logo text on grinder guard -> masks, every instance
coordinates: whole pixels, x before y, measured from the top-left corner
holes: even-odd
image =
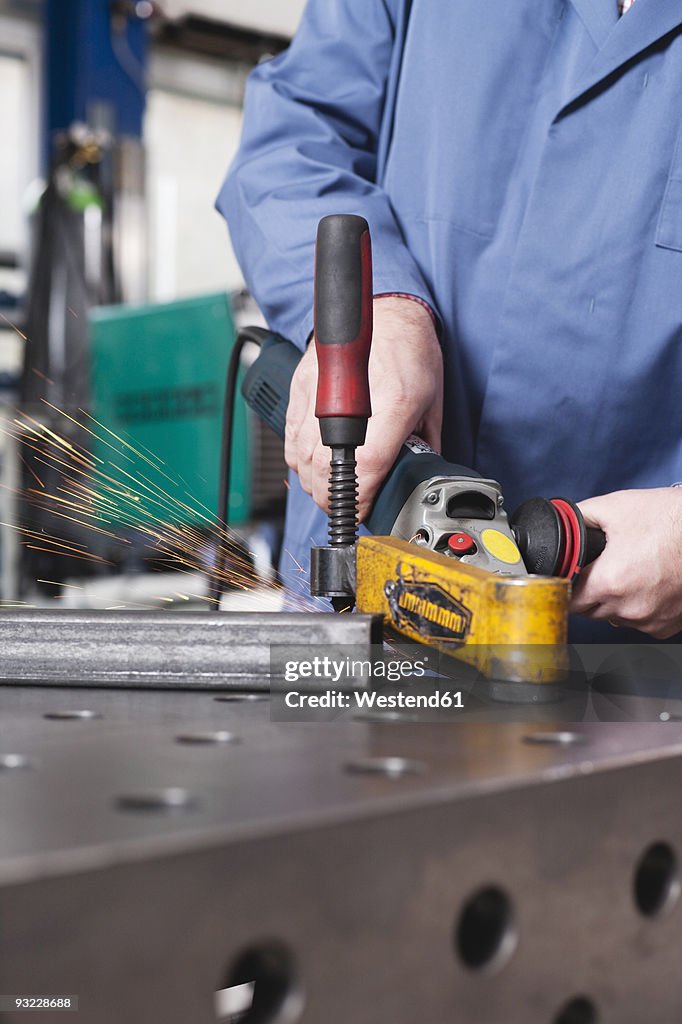
[[[403,564],[399,563],[396,568],[396,578],[387,582],[384,587],[392,620],[398,629],[410,628],[421,636],[430,639],[436,639],[456,645],[464,644],[470,630],[472,613],[462,602],[455,598],[436,582],[420,578],[412,568],[405,572]]]

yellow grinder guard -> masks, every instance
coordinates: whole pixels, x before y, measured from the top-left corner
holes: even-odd
[[[489,678],[542,684],[559,682],[566,674],[568,659],[566,646],[570,582],[552,577],[505,577],[466,564],[458,560],[391,537],[361,537],[357,545],[357,570],[356,599],[358,612],[382,614],[387,623],[404,635],[467,662]]]

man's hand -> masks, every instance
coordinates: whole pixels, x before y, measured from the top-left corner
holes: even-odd
[[[596,619],[610,620],[613,625],[633,627],[660,640],[667,639],[682,630],[682,488],[654,489],[622,491],[590,499],[579,504],[588,525],[600,527],[607,535],[607,545],[603,553],[583,573],[574,587],[571,611]]]
[[[412,299],[385,297],[374,300],[374,331],[369,366],[370,389],[373,414],[369,421],[366,444],[358,449],[359,511],[361,520],[368,514],[373,498],[396,458],[402,444],[411,433],[416,433],[440,453],[443,398],[443,371],[442,356],[434,325],[428,311]],[[303,356],[292,381],[286,427],[285,455],[288,466],[297,472],[304,490],[312,496],[318,505],[327,510],[330,452],[321,442],[318,422],[314,416],[317,382],[317,363],[315,346],[311,343]]]

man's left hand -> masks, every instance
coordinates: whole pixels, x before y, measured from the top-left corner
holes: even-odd
[[[593,619],[608,620],[615,626],[636,628],[662,641],[682,631],[682,488],[669,488],[621,491],[579,502],[588,526],[600,527],[607,536],[607,546],[595,562],[585,569],[574,586],[571,611]]]

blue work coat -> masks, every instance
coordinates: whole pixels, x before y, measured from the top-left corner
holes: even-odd
[[[273,328],[303,346],[312,328],[314,245],[318,220],[328,213],[351,212],[367,217],[373,236],[375,293],[402,292],[422,297],[440,317],[445,364],[444,455],[501,482],[509,511],[530,495],[563,496],[577,500],[619,489],[670,485],[682,477],[682,0],[640,0],[619,20],[614,0],[311,0],[290,50],[256,68],[248,83],[242,145],[219,197],[247,283]],[[283,565],[299,582],[311,542],[324,542],[325,518],[292,480]],[[591,638],[635,639],[601,625]]]

